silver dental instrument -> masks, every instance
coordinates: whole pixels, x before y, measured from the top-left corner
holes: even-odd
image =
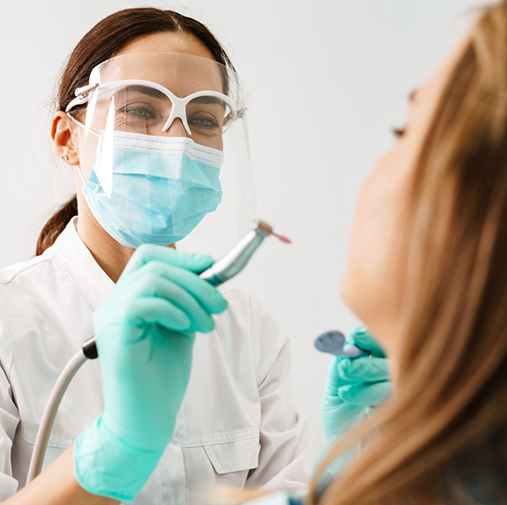
[[[54,421],[63,396],[72,379],[82,365],[89,359],[95,359],[99,357],[94,336],[83,343],[82,347],[69,361],[58,378],[52,391],[44,412],[37,435],[28,471],[26,483],[27,485],[41,472],[47,445]],[[208,269],[201,273],[199,277],[207,281],[214,286],[218,286],[241,272],[266,237],[272,234],[285,243],[291,243],[287,237],[274,233],[272,227],[263,221],[256,221],[246,236],[228,253],[224,257],[217,261]]]
[[[266,237],[270,235],[276,236],[283,242],[290,243],[290,240],[283,236],[274,233],[272,227],[262,221],[258,221],[253,224],[251,231],[227,254],[221,259],[216,262],[208,269],[200,274],[199,277],[207,281],[215,287],[230,279],[242,271],[254,253]]]
[[[350,358],[354,358],[371,355],[367,352],[352,344],[346,343],[345,337],[342,332],[335,330],[330,330],[325,332],[324,332],[317,336],[314,341],[314,345],[317,350],[340,357],[342,356]]]

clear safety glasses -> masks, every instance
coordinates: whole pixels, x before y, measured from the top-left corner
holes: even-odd
[[[193,93],[183,98],[178,97],[168,89],[158,83],[137,79],[130,79],[100,85],[98,83],[75,90],[78,95],[68,106],[65,112],[70,112],[76,106],[88,102],[92,92],[94,113],[92,120],[88,122],[89,129],[98,135],[110,125],[117,131],[155,135],[161,135],[173,125],[175,119],[179,118],[186,133],[198,143],[200,138],[221,136],[239,115],[236,105],[231,98],[220,92],[205,90]]]
[[[121,170],[122,164],[127,165],[121,137],[132,139],[132,135],[146,146],[152,138],[154,147],[169,137],[190,139],[196,144],[224,153],[219,177],[223,195],[217,209],[206,216],[189,237],[203,237],[212,241],[226,237],[234,241],[246,234],[255,216],[255,196],[246,123],[246,107],[237,75],[232,69],[212,59],[187,54],[163,52],[143,53],[131,53],[111,58],[93,69],[88,84],[75,90],[76,96],[69,104],[66,110],[70,117],[84,127],[85,153],[80,153],[80,163],[85,182],[93,172],[108,194],[114,194],[116,181],[115,171]],[[200,242],[193,249],[214,253],[214,249]],[[231,241],[223,242],[223,252],[231,246]],[[144,195],[147,202],[152,195]],[[141,186],[134,191],[142,191]],[[97,166],[98,158],[102,163]]]

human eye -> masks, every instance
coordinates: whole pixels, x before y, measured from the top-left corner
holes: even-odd
[[[218,128],[219,125],[215,118],[205,115],[207,116],[204,115],[200,116],[194,116],[189,119],[189,124],[191,124],[198,127],[210,129],[214,128]]]
[[[192,114],[187,119],[190,129],[197,134],[201,135],[210,136],[219,135],[222,130],[222,125],[220,121],[214,115],[207,112],[200,111]]]
[[[392,131],[395,137],[399,139],[399,138],[403,137],[406,131],[406,127],[402,127],[400,128],[393,128]]]
[[[151,107],[144,104],[129,104],[122,108],[124,109],[121,111],[126,115],[134,119],[142,119],[147,120],[155,118],[155,114]]]
[[[188,103],[186,108],[188,125],[198,134],[207,135],[209,136],[221,134],[224,126],[225,107],[222,100],[213,96],[199,96]]]

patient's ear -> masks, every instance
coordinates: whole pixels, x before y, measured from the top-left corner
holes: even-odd
[[[53,118],[51,134],[55,151],[60,158],[68,164],[74,166],[79,164],[79,157],[77,148],[76,127],[72,121],[66,113],[62,111],[58,111]]]

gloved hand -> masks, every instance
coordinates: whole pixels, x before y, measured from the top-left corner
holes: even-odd
[[[75,474],[81,486],[89,492],[131,502],[150,476],[172,436],[178,411],[189,380],[195,331],[208,332],[215,328],[211,315],[224,311],[228,304],[216,289],[196,275],[214,263],[208,256],[187,254],[165,247],[145,245],[136,250],[115,287],[105,301],[94,313],[93,320],[103,379],[105,410],[102,416],[79,436],[75,443],[74,456]]]
[[[371,357],[363,357],[352,359],[344,357],[334,357],[329,365],[327,381],[324,392],[321,407],[322,422],[326,438],[327,445],[331,444],[345,432],[348,428],[367,415],[373,407],[382,404],[388,397],[391,390],[391,385],[389,381],[389,362],[385,355],[383,350],[364,326],[352,328],[347,338],[347,342],[371,353]]]

